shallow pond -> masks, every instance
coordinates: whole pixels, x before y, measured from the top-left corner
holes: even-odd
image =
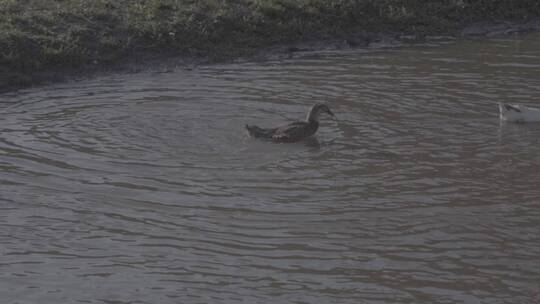
[[[306,54],[273,61],[206,66],[166,73],[139,73],[50,86],[0,95],[0,292],[3,303],[488,303],[540,303],[540,125],[500,124],[497,102],[513,102],[540,107],[540,33],[478,40],[464,40],[405,47]],[[275,144],[248,139],[244,129],[246,123],[268,126],[304,117],[309,107],[315,102],[326,101],[339,119],[323,119],[315,140],[293,144]]]

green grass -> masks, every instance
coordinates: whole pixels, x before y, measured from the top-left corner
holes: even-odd
[[[389,30],[411,33],[450,33],[465,24],[477,21],[512,20],[540,16],[540,1],[536,0],[331,0],[100,0],[0,0],[0,84],[22,82],[36,72],[60,68],[75,69],[90,65],[105,65],[142,54],[155,54],[201,56],[220,59],[248,54],[258,48],[274,44],[305,39],[321,39],[362,31],[378,32]]]

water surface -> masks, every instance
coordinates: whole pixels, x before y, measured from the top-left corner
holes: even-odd
[[[0,95],[0,295],[4,303],[537,303],[540,299],[540,125],[499,124],[496,102],[511,102],[540,107],[540,34],[391,48],[307,54],[284,60],[206,66],[169,73],[140,73],[55,85]],[[315,140],[294,144],[275,144],[247,139],[243,126],[247,123],[268,126],[303,117],[309,107],[320,100],[329,103],[339,120],[323,120]]]

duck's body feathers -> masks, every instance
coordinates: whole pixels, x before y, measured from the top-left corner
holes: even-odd
[[[272,137],[272,140],[276,141],[285,142],[293,142],[302,139],[307,138],[315,134],[318,129],[319,125],[317,121],[306,122],[302,121],[298,121],[277,128]]]
[[[326,113],[333,116],[333,114],[327,106],[323,104],[316,104],[311,108],[305,121],[297,121],[274,128],[263,128],[253,125],[247,125],[245,126],[251,137],[270,140],[277,142],[295,142],[312,136],[317,132],[319,125],[318,118],[321,113]]]
[[[315,121],[309,122],[300,121],[296,121],[276,128],[263,128],[253,125],[246,125],[246,129],[248,130],[250,136],[255,138],[266,139],[271,140],[277,142],[294,142],[302,139],[307,138],[315,134],[318,128],[319,123]]]

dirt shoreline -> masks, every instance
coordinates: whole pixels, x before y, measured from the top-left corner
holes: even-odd
[[[521,34],[540,31],[540,17],[523,22],[510,22],[510,21],[494,23],[486,22],[479,22],[464,27],[460,30],[442,35],[405,34],[401,32],[360,33],[356,35],[348,35],[339,39],[333,39],[304,41],[265,48],[257,52],[257,54],[246,58],[246,60],[251,60],[256,57],[265,60],[271,58],[287,58],[293,53],[302,53],[324,51],[335,51],[352,49],[371,48],[383,48],[391,46],[408,45],[445,40],[455,40],[461,38],[465,39],[478,38],[486,38],[498,36],[504,36],[516,34]]]
[[[410,34],[392,31],[373,33],[369,32],[347,33],[338,37],[326,38],[317,37],[290,43],[283,43],[272,46],[245,50],[246,55],[221,58],[216,58],[192,56],[182,56],[171,53],[148,53],[140,52],[126,58],[123,58],[112,64],[104,65],[97,62],[76,68],[54,68],[29,74],[11,69],[0,70],[0,93],[10,92],[25,88],[61,82],[76,81],[113,74],[148,72],[170,72],[177,69],[193,69],[200,65],[223,63],[284,59],[298,55],[313,52],[346,50],[368,48],[383,48],[391,46],[408,45],[445,40],[480,38],[520,34],[540,31],[540,17],[521,22],[510,21],[498,22],[479,22],[463,26],[458,30],[439,35]]]

